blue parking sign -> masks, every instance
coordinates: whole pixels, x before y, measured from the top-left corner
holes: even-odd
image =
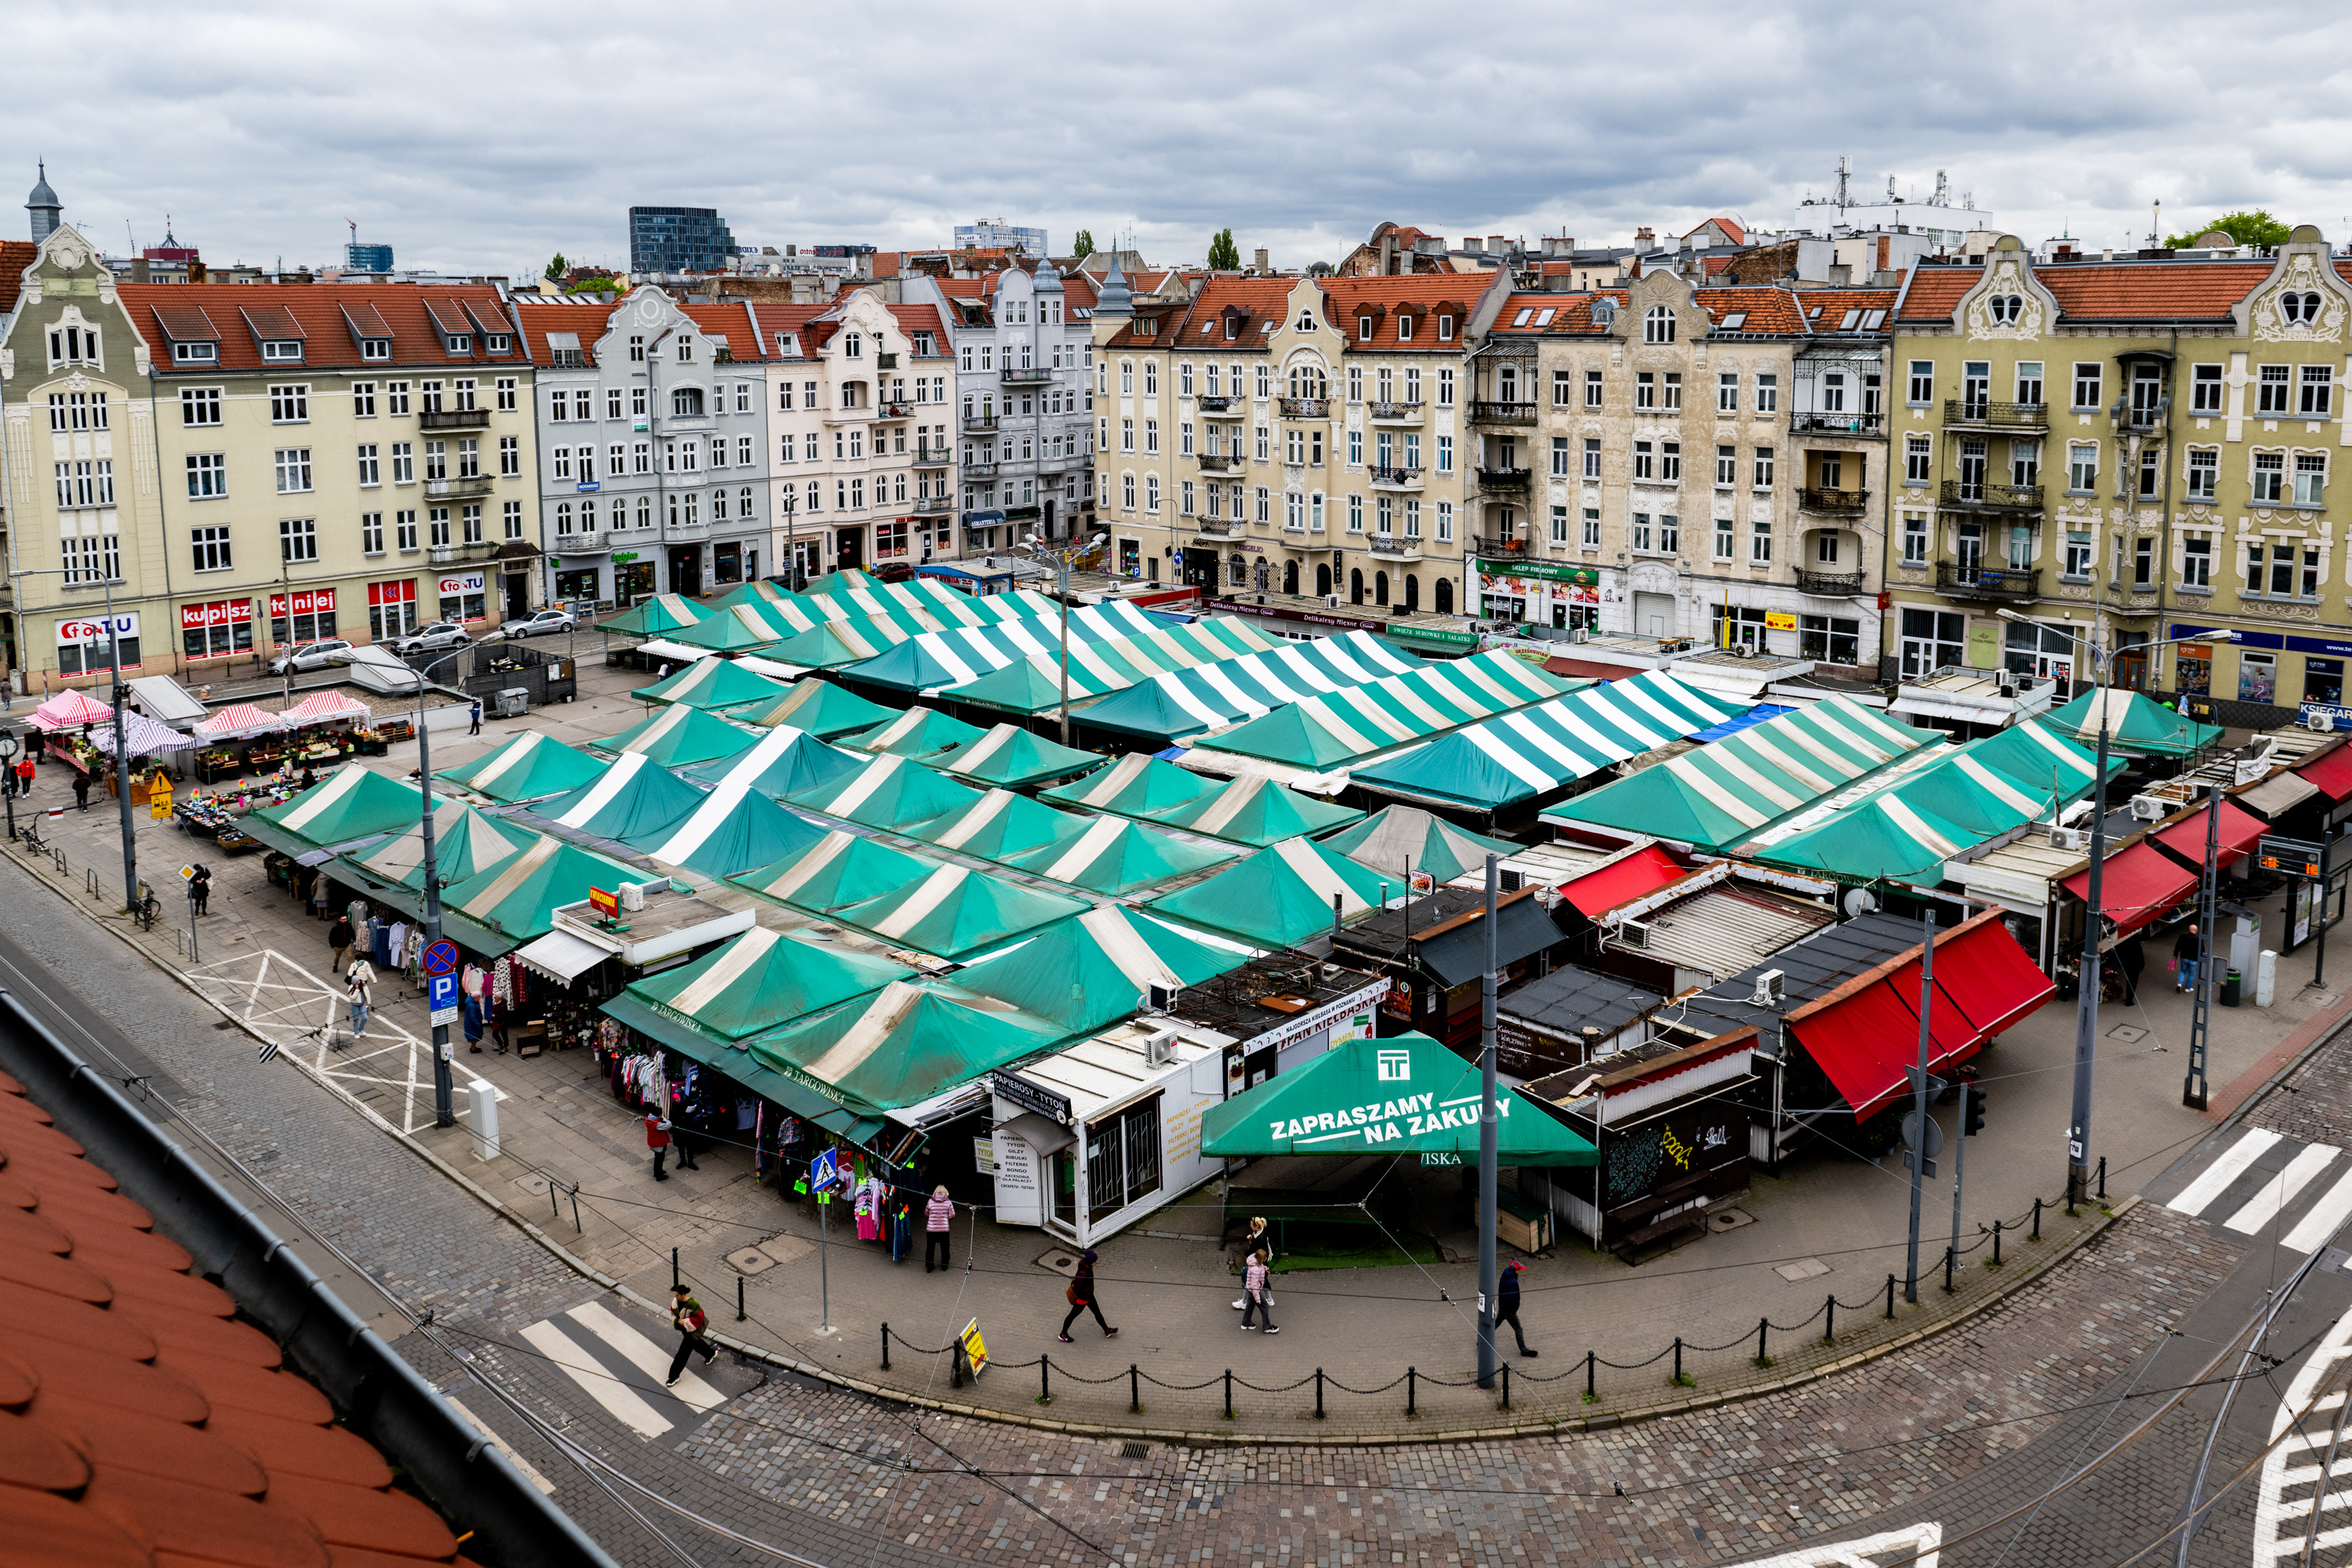
[[[429,1022],[436,1026],[457,1022],[460,1009],[459,977],[453,973],[427,975],[428,992]]]

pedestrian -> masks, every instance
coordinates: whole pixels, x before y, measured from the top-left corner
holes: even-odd
[[[477,700],[471,704],[469,736],[480,734],[483,710],[480,702]]]
[[[32,792],[33,784],[37,775],[37,768],[31,750],[28,746],[15,767],[16,779],[19,796],[28,798]]]
[[[190,888],[193,898],[194,916],[201,917],[208,913],[208,899],[212,875],[206,867],[198,862],[194,868],[190,881]]]
[[[648,1110],[646,1118],[646,1145],[651,1152],[653,1176],[657,1183],[669,1178],[664,1167],[671,1139],[668,1124],[656,1110]]]
[[[311,764],[306,761],[299,780],[299,787],[303,792],[313,788],[317,781],[314,770]]]
[[[926,1233],[925,1272],[933,1270],[933,1255],[936,1250],[939,1269],[945,1271],[950,1268],[950,1243],[954,1207],[944,1184],[935,1186],[926,1206]]]
[[[1528,1345],[1517,1316],[1521,1301],[1520,1275],[1526,1268],[1524,1260],[1513,1259],[1503,1268],[1497,1285],[1497,1308],[1494,1326],[1496,1337],[1506,1323],[1509,1326],[1516,1340],[1519,1353],[1532,1358],[1540,1353]]]
[[[1269,1253],[1262,1248],[1250,1254],[1244,1266],[1243,1289],[1245,1305],[1241,1325],[1244,1331],[1254,1329],[1253,1318],[1260,1319],[1265,1332],[1270,1335],[1280,1331],[1271,1318],[1272,1293],[1269,1281]]]
[[[1068,1329],[1083,1311],[1091,1311],[1106,1337],[1115,1336],[1119,1330],[1105,1321],[1096,1294],[1095,1267],[1098,1256],[1095,1249],[1087,1248],[1082,1254],[1074,1278],[1066,1290],[1066,1299],[1070,1304],[1070,1310],[1064,1321],[1058,1337],[1062,1342],[1072,1342]]]
[[[692,1353],[699,1352],[707,1364],[716,1361],[716,1351],[702,1335],[708,1325],[707,1312],[683,1284],[673,1285],[672,1323],[681,1335],[680,1343],[665,1380],[665,1386],[674,1386],[678,1383]]]
[[[2196,984],[2201,952],[2201,941],[2199,925],[2193,921],[2187,924],[2176,937],[2173,948],[2176,990],[2185,993],[2192,991]]]
[[[89,807],[89,798],[91,786],[90,774],[86,770],[75,769],[72,786],[79,811],[86,814]]]
[[[356,1041],[363,1037],[368,1021],[373,984],[377,974],[366,956],[362,955],[352,959],[345,974],[352,1038]]]
[[[681,1171],[699,1169],[695,1154],[704,1142],[695,1125],[696,1119],[690,1109],[681,1106],[672,1123],[673,1137],[677,1157],[677,1168]]]
[[[1244,1273],[1249,1258],[1263,1250],[1270,1264],[1272,1249],[1267,1222],[1263,1216],[1252,1216],[1244,1237],[1230,1249],[1231,1267],[1235,1273]],[[1245,1292],[1244,1297],[1236,1299],[1232,1304],[1234,1310],[1244,1310],[1247,1304]]]
[[[2136,1004],[2137,984],[2145,966],[2146,957],[2139,936],[2136,933],[2120,938],[2110,952],[2122,980],[2123,999],[2126,1004]]]
[[[328,939],[332,952],[334,971],[339,974],[344,972],[351,950],[355,941],[354,928],[347,914],[339,915],[331,929]]]

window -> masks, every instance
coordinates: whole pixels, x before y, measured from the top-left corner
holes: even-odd
[[[275,452],[275,461],[278,494],[309,492],[313,488],[310,448],[279,448]]]
[[[1654,533],[1651,516],[1647,513],[1636,511],[1630,514],[1628,535],[1630,548],[1636,553],[1654,553]]]
[[[1564,370],[1554,370],[1551,380],[1552,395],[1551,401],[1554,407],[1568,407],[1573,405],[1573,376],[1571,372]]]
[[[2290,394],[2290,367],[2284,365],[2264,365],[2258,368],[2258,413],[2268,416],[2287,414]]]
[[[1634,405],[1637,410],[1649,410],[1656,407],[1656,373],[1638,372],[1635,377],[1636,385]]]
[[[1932,479],[1932,443],[1929,437],[1923,436],[1912,436],[1906,438],[1906,482],[1909,484],[1926,484]]]
[[[1928,539],[1927,516],[1922,513],[1906,513],[1903,521],[1902,542],[1902,562],[1906,566],[1921,567],[1927,563]]]
[[[1664,390],[1663,409],[1668,412],[1678,412],[1683,408],[1682,393],[1682,376],[1680,373],[1665,373],[1664,379]]]
[[[1436,402],[1438,406],[1450,407],[1454,405],[1454,371],[1451,368],[1441,367],[1437,372]]]
[[[2068,486],[2070,493],[2088,494],[2095,492],[2098,464],[2098,445],[2095,442],[2069,442]]]
[[[2301,368],[2299,413],[2305,417],[2315,418],[2328,416],[2332,407],[2332,366],[2322,364],[2306,364]]]
[[[1454,437],[1442,435],[1435,437],[1436,471],[1441,474],[1449,474],[1454,470]]]
[[[413,444],[406,442],[391,443],[390,453],[393,468],[393,482],[397,485],[415,482]]]
[[[216,426],[222,424],[221,389],[217,387],[181,389],[180,397],[184,426]]]
[[[1270,438],[1269,426],[1262,424],[1255,426],[1255,458],[1260,462],[1268,462],[1270,452]]]
[[[1772,557],[1772,525],[1768,521],[1759,521],[1751,523],[1750,535],[1750,561],[1752,564],[1769,564]]]
[[[1776,414],[1778,407],[1778,379],[1776,374],[1758,374],[1754,412],[1760,416]]]
[[[2012,439],[2010,444],[2011,461],[2011,484],[2018,487],[2032,487],[2039,483],[2040,444],[2038,440]],[[2152,460],[2155,455],[2152,449],[2147,456]]]
[[[495,384],[497,409],[501,412],[514,412],[518,406],[518,379],[514,377],[499,377]],[[608,397],[608,416],[618,417],[617,391]]]
[[[1807,615],[1800,617],[1800,657],[1818,662],[1854,666],[1860,662],[1859,619]]]
[[[359,483],[362,488],[378,486],[381,482],[378,447],[374,444],[362,444],[356,449]]]
[[[2284,455],[2276,452],[2256,453],[2253,459],[2252,484],[2252,499],[2256,504],[2275,504],[2282,500],[2284,467]]]
[[[1145,475],[1144,487],[1144,509],[1147,513],[1158,513],[1160,509],[1160,477],[1155,473]],[[1264,522],[1265,506],[1265,492],[1262,488],[1259,492],[1260,501],[1260,521]]]
[[[2092,568],[2093,542],[2087,533],[2074,532],[2068,535],[2063,552],[2062,575],[2071,578],[2088,580]]]
[[[1570,451],[1569,437],[1552,437],[1550,443],[1551,466],[1550,472],[1553,477],[1566,478],[1570,473]]]
[[[695,356],[695,340],[692,334],[680,332],[675,340],[675,356],[677,363],[693,363]],[[862,352],[859,335],[853,332],[846,338],[845,356],[853,359],[860,357]]]
[[[1145,442],[1144,450],[1147,455],[1157,454],[1160,450],[1160,431],[1159,423],[1156,418],[1146,418],[1145,423]]]
[[[2187,499],[2192,501],[2210,501],[2215,498],[2220,452],[2213,449],[2191,449],[2187,456]]]
[[[2212,542],[2210,536],[2190,536],[2183,542],[2181,581],[2183,587],[2204,590],[2210,589],[2212,555]]]
[[[302,384],[271,385],[269,391],[272,422],[277,423],[302,423],[308,420],[308,386]]]
[[[1714,558],[1720,561],[1731,560],[1735,548],[1736,523],[1731,518],[1719,517],[1714,520]]]
[[[1134,420],[1130,417],[1123,417],[1120,422],[1121,426],[1120,451],[1129,453],[1135,452],[1135,436]]]
[[[281,546],[281,561],[288,563],[312,562],[317,559],[317,528],[315,519],[280,519],[278,526]]]
[[[2191,413],[2199,415],[2215,415],[2222,412],[2224,385],[2223,366],[2220,364],[2199,364],[2192,367],[2191,397]]]
[[[226,495],[225,454],[189,454],[185,457],[187,492],[190,499],[215,499]]]
[[[425,478],[429,482],[440,482],[447,479],[446,464],[446,443],[442,440],[431,440],[425,443]]]
[[[1569,542],[1569,525],[1568,508],[1564,505],[1553,505],[1550,509],[1550,530],[1549,542],[1556,546],[1565,546]]]
[[[1347,461],[1350,467],[1360,467],[1362,463],[1362,434],[1360,430],[1350,429],[1347,433]],[[1216,427],[1211,426],[1213,437]]]
[[[1665,442],[1661,444],[1659,474],[1660,482],[1679,483],[1682,477],[1680,446],[1678,442]]]
[[[414,509],[398,510],[394,515],[395,537],[395,547],[404,552],[418,549],[417,514]]]
[[[2326,481],[2326,458],[2323,454],[2301,453],[2295,457],[2293,499],[2294,505],[2316,508],[2324,505],[2324,492]]]
[[[1643,341],[1648,343],[1664,343],[1675,341],[1675,319],[1671,307],[1661,304],[1650,308],[1645,316],[1643,327]]]
[[[465,505],[461,510],[461,521],[463,528],[463,542],[470,545],[483,542],[482,521],[482,507],[478,503]],[[692,521],[692,497],[688,496],[689,522]]]
[[[217,362],[217,344],[212,342],[174,342],[173,346],[173,361],[178,364],[212,364]]]
[[[1654,458],[1653,443],[1646,441],[1633,442],[1632,479],[1638,481],[1653,480],[1654,477]]]
[[[193,569],[198,573],[233,569],[230,530],[226,525],[197,528],[191,531],[193,563]]]
[[[519,437],[500,437],[499,441],[499,474],[503,477],[518,477],[520,473]],[[590,449],[583,447],[583,458]]]
[[[2276,689],[2276,654],[2248,650],[2241,653],[2238,694],[2238,700],[2268,704],[2273,700]]]
[[[1603,406],[1604,373],[1599,370],[1589,370],[1585,373],[1583,405],[1589,408],[1598,408]]]
[[[384,552],[383,514],[380,511],[370,511],[360,514],[362,554],[380,555]]]
[[[1774,451],[1772,447],[1760,447],[1754,448],[1753,477],[1752,485],[1757,489],[1769,489],[1774,484]]]
[[[1124,510],[1132,511],[1136,506],[1136,479],[1132,472],[1122,474],[1122,506]]]
[[[394,416],[404,416],[410,413],[410,384],[404,382],[390,382],[385,386],[386,413]]]
[[[1348,499],[1348,510],[1347,530],[1352,533],[1362,533],[1364,526],[1361,495],[1350,495]]]
[[[2136,588],[2145,588],[2152,585],[2154,581],[2155,541],[2149,537],[2136,540],[2134,547],[2132,581]]]
[[[2101,402],[2103,365],[2096,362],[2076,362],[2074,366],[2072,407],[2077,411],[2096,411]]]
[[[472,379],[459,379],[452,383],[455,410],[462,412],[474,411],[477,407],[478,383]],[[575,393],[575,416],[583,422],[591,419],[590,394],[585,388]]]
[[[65,581],[69,585],[78,584],[121,581],[119,535],[111,533],[61,539],[61,561]],[[135,638],[121,638],[121,656],[125,662],[138,662]],[[69,648],[60,648],[62,673],[78,672],[65,668],[63,660]]]

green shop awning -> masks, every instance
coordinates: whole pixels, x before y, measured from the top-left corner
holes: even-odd
[[[714,611],[698,623],[671,635],[668,640],[683,646],[720,653],[743,652],[774,644],[798,633],[802,629],[772,607],[742,604]]]
[[[629,610],[598,626],[599,630],[648,638],[665,636],[692,627],[704,618],[704,612],[688,599],[671,593],[643,599]]]
[[[512,803],[537,799],[581,787],[602,773],[606,763],[562,742],[543,731],[526,731],[500,745],[479,759],[457,768],[439,771],[434,775],[497,802]]]
[[[620,732],[586,742],[591,748],[614,755],[643,754],[667,766],[682,767],[740,752],[753,743],[754,734],[699,708],[674,704]]]
[[[855,1144],[867,1145],[888,1126],[877,1111],[868,1108],[847,1106],[837,1097],[794,1076],[784,1075],[752,1057],[740,1046],[680,1026],[667,1014],[625,991],[603,1004],[600,1011],[643,1036],[727,1077],[746,1089],[809,1121],[828,1133]]]
[[[869,997],[851,1001],[748,1039],[744,1046],[757,1061],[848,1106],[882,1110],[913,1104],[1051,1048],[1066,1035],[1058,1025],[1013,1010],[957,986],[933,982],[898,981]]]
[[[1209,750],[1249,755],[1300,768],[1332,769],[1444,732],[1557,698],[1573,689],[1571,684],[1497,649],[1447,663],[1437,663],[1360,686],[1303,699],[1232,729],[1203,736],[1195,743]]]
[[[1359,809],[1305,795],[1260,774],[1251,774],[1226,784],[1213,795],[1153,816],[1152,821],[1244,845],[1260,847],[1301,835],[1320,834],[1361,820],[1365,814]]]
[[[732,1042],[872,992],[914,972],[886,959],[757,927],[732,938],[699,959],[628,985],[625,993],[665,1017],[671,1029],[715,1041]]]
[[[1237,858],[1238,852],[1175,839],[1130,819],[1103,816],[1074,839],[1013,858],[1006,863],[1043,878],[1105,896],[1116,896],[1156,887]]]
[[[1152,910],[1267,947],[1290,947],[1331,929],[1336,895],[1341,921],[1381,906],[1381,878],[1312,839],[1294,838],[1272,846],[1213,877],[1151,901]]]
[[[957,972],[959,985],[1054,1021],[1073,1034],[1103,1028],[1146,1008],[1154,986],[1171,991],[1199,984],[1244,964],[1254,949],[1209,940],[1113,903],[1047,927]]]
[[[442,797],[436,800],[434,814],[436,874],[444,886],[468,879],[525,848],[533,836],[494,819],[456,799]],[[396,836],[374,844],[361,855],[338,858],[352,861],[372,874],[422,894],[424,884],[423,827],[421,823]]]
[[[1420,1154],[1424,1163],[1475,1166],[1479,1159],[1483,1093],[1481,1068],[1423,1034],[1408,1034],[1342,1044],[1202,1113],[1202,1153],[1213,1157],[1328,1154]],[[1598,1162],[1595,1147],[1513,1089],[1497,1088],[1497,1163],[1507,1166],[1589,1166]]]
[[[1097,753],[1079,751],[1037,736],[1016,724],[1001,723],[944,755],[926,760],[943,773],[975,783],[1015,788],[1049,782],[1098,767],[1107,760]]]
[[[1111,766],[1071,783],[1041,792],[1039,799],[1149,820],[1165,820],[1166,814],[1192,805],[1224,788],[1223,783],[1179,767],[1148,753],[1129,753]]]
[[[1373,634],[1357,631],[1307,642],[1279,641],[1276,647],[1157,675],[1088,705],[1082,718],[1087,724],[1162,742],[1262,716],[1307,696],[1339,691],[1424,667],[1426,661]]]
[[[761,658],[809,669],[833,669],[875,658],[911,637],[939,627],[940,623],[929,614],[909,610],[897,610],[840,620],[825,619],[762,650]]]
[[[2109,735],[2109,752],[2184,758],[2207,749],[2221,739],[2222,728],[2191,721],[2139,692],[2126,689],[2096,688],[2042,718],[2053,731],[2086,747],[2095,748],[2103,710]]]
[[[791,694],[764,708],[757,707],[742,710],[732,715],[739,722],[763,727],[788,725],[826,741],[872,728],[889,720],[895,712],[823,679],[804,679],[793,683]]]
[[[877,755],[857,772],[835,783],[793,797],[794,804],[816,812],[892,832],[909,832],[914,826],[963,809],[980,799],[980,793],[899,755]]]
[[[2095,752],[2051,727],[2044,718],[2039,717],[2008,727],[1960,748],[1979,765],[2000,773],[2020,788],[2046,798],[2054,792],[2069,803],[2089,792],[2095,773]],[[2110,776],[2126,770],[2129,763],[2110,750]]]
[[[790,694],[790,686],[769,679],[729,659],[713,656],[696,659],[681,670],[651,686],[636,689],[630,694],[640,701],[688,704],[710,710],[724,710],[756,703],[771,703]]]
[[[690,814],[670,826],[625,841],[658,861],[715,878],[724,878],[803,850],[824,837],[825,830],[740,783],[717,785]]]
[[[247,834],[295,858],[396,832],[422,819],[423,797],[416,785],[397,782],[353,762],[343,764],[323,780],[280,805],[249,814],[241,823]]]
[[[584,835],[615,842],[633,842],[673,828],[703,803],[706,795],[642,753],[629,753],[611,763],[593,783],[535,806],[530,814],[545,821]]]
[[[616,889],[622,881],[646,881],[646,873],[542,833],[520,853],[444,890],[444,907],[503,937],[510,948],[552,931],[553,911],[561,906],[585,901],[592,888]]]
[[[863,903],[919,885],[940,868],[940,862],[895,849],[864,835],[839,828],[826,834],[814,844],[770,863],[729,878],[737,885],[778,902],[820,915],[848,905]]]

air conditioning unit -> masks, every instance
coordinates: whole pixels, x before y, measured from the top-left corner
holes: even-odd
[[[2019,688],[2017,679],[2013,675],[2005,673],[1998,679],[1997,687],[1999,695],[2005,699],[2013,699],[2018,695]]]
[[[1631,919],[1622,921],[1617,929],[1617,939],[1623,946],[1643,951],[1648,947],[1653,930],[1651,923]]]
[[[2064,827],[2053,827],[2050,831],[2050,847],[2054,849],[2072,852],[2081,851],[2084,847],[2085,836],[2081,830]]]
[[[618,889],[620,908],[628,913],[643,911],[645,900],[644,884],[623,881]]]
[[[1145,1040],[1144,1047],[1147,1066],[1165,1066],[1175,1058],[1177,1037],[1173,1031],[1163,1031],[1154,1033]]]
[[[1147,1010],[1155,1013],[1164,1013],[1171,1009],[1180,992],[1178,988],[1152,984],[1149,986],[1145,999]]]
[[[1785,976],[1783,971],[1775,969],[1763,972],[1757,976],[1754,991],[1750,999],[1750,1005],[1778,1007],[1785,997]]]
[[[1497,866],[1498,893],[1507,893],[1517,891],[1524,885],[1524,877],[1521,871]]]
[[[2335,716],[2327,713],[2311,713],[2303,721],[2309,730],[2321,732],[2332,732],[2336,728],[2336,723]]]
[[[1325,595],[1327,607],[1331,608],[1338,608],[1341,602],[1341,596],[1335,593]]]
[[[1571,641],[1580,644],[1589,641],[1590,637],[1589,628],[1582,626],[1579,626],[1573,629]]]
[[[2133,819],[2143,822],[2161,821],[2168,813],[2169,803],[2151,795],[2142,795],[2133,796],[2128,804]]]

